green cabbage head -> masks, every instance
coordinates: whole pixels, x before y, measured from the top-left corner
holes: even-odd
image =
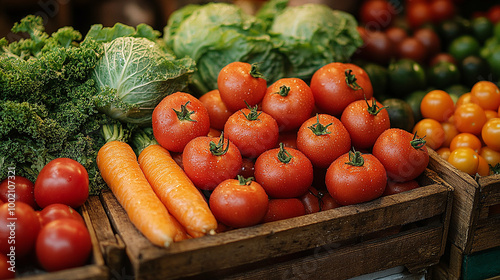
[[[211,3],[202,5],[187,5],[171,14],[168,22],[164,29],[164,39],[168,48],[172,50],[176,57],[190,57],[195,60],[197,69],[194,74],[191,85],[193,92],[201,95],[217,87],[217,78],[220,71],[223,67],[232,62],[237,61],[252,63],[259,63],[259,70],[265,77],[268,82],[274,81],[284,76],[284,56],[278,52],[278,48],[274,45],[270,35],[266,31],[264,22],[252,15],[246,13],[237,5],[226,3]]]
[[[141,37],[119,37],[103,44],[104,52],[94,69],[92,77],[95,81],[99,92],[95,99],[100,110],[113,118],[124,122],[142,125],[149,125],[152,120],[152,112],[156,105],[166,96],[172,93],[186,89],[194,69],[194,61],[188,58],[182,59],[176,59],[171,55],[167,53],[155,42]]]

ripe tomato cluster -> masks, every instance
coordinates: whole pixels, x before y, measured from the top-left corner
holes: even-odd
[[[413,132],[425,138],[429,147],[437,151],[437,153],[458,169],[473,176],[477,175],[486,176],[499,171],[500,163],[500,90],[494,83],[487,81],[479,81],[473,85],[471,91],[460,96],[455,103],[448,93],[442,90],[434,90],[427,93],[422,100],[420,107],[421,113],[424,118],[415,125]]]
[[[87,172],[81,164],[73,160],[65,158],[57,158],[45,165],[39,174],[35,183],[23,177],[13,174],[0,183],[0,279],[13,278],[24,270],[27,265],[41,268],[47,271],[54,271],[81,266],[87,263],[91,252],[92,245],[90,235],[82,217],[75,209],[81,206],[87,199],[89,181]]]
[[[294,217],[346,205],[369,201],[386,194],[392,194],[419,187],[415,180],[427,167],[428,156],[424,141],[401,129],[391,129],[389,116],[384,106],[373,98],[373,91],[370,79],[364,70],[355,64],[337,62],[326,65],[315,72],[309,84],[299,78],[283,78],[269,85],[258,71],[258,65],[234,61],[223,68],[218,77],[218,89],[206,93],[198,99],[188,93],[180,92],[167,96],[153,111],[153,132],[158,143],[171,152],[173,156],[197,188],[206,194],[212,211],[217,220],[226,227],[237,228]]]

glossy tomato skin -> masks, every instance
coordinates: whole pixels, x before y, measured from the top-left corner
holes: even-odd
[[[255,180],[260,183],[269,196],[275,198],[289,198],[298,197],[306,193],[313,181],[313,166],[309,159],[300,151],[296,149],[283,147],[269,150],[261,154],[257,159],[255,163]],[[288,161],[284,162],[280,159],[284,157],[290,157]]]
[[[243,157],[252,158],[257,158],[260,154],[269,149],[274,148],[277,144],[279,133],[279,127],[276,121],[268,114],[258,110],[258,117],[254,120],[250,120],[246,117],[251,113],[250,109],[246,108],[237,111],[230,116],[224,127],[224,135],[234,143],[238,148]]]
[[[296,78],[283,78],[269,86],[262,101],[262,110],[270,115],[276,120],[281,131],[289,131],[298,128],[306,120],[310,117],[314,107],[314,97],[310,88],[302,79]]]
[[[392,44],[391,40],[385,32],[376,30],[374,31],[369,30],[358,25],[357,29],[364,43],[364,45],[358,49],[356,55],[365,60],[374,62],[382,65],[386,65],[394,54],[394,44]]]
[[[421,41],[414,37],[408,37],[403,39],[401,43],[396,46],[396,51],[398,55],[398,58],[402,59],[403,58],[410,59],[417,62],[421,64],[425,63],[427,57],[429,56],[424,44]]]
[[[38,236],[36,243],[36,254],[38,261],[44,269],[50,272],[55,271],[82,266],[88,261],[92,248],[92,244],[89,232],[85,225],[78,221],[71,219],[62,219],[53,221],[43,227]]]
[[[204,94],[199,99],[208,111],[210,122],[210,127],[219,130],[223,130],[225,123],[229,117],[233,112],[229,110],[222,100],[220,96],[219,90],[215,89]]]
[[[341,206],[331,197],[328,191],[320,190],[319,192],[316,188],[311,186],[308,191],[300,197],[300,199],[304,205],[307,214],[316,213],[318,212],[336,208]]]
[[[230,227],[237,228],[252,226],[260,223],[267,212],[268,208],[268,197],[265,191],[259,183],[252,181],[246,184],[242,184],[236,179],[229,179],[224,181],[215,188],[209,199],[209,205],[214,215],[218,221]]]
[[[11,279],[15,278],[16,274],[14,269],[14,272],[12,269],[16,267],[11,266],[10,262],[11,260],[14,264],[15,262],[15,257],[11,258],[3,254],[0,254],[0,279]]]
[[[5,203],[9,201],[9,199],[12,201],[19,201],[24,202],[31,206],[34,210],[35,209],[39,208],[35,201],[34,192],[34,184],[30,180],[26,178],[21,176],[15,175],[12,179],[7,178],[0,182],[0,200]]]
[[[391,195],[400,193],[404,192],[420,187],[419,183],[415,180],[411,180],[403,182],[396,182],[391,180],[387,180],[387,185],[383,194],[383,196]]]
[[[426,144],[429,147],[435,150],[439,149],[442,146],[446,139],[446,135],[443,127],[441,123],[433,119],[429,118],[424,118],[415,124],[412,132],[421,138],[425,136]]]
[[[58,158],[51,161],[42,168],[35,182],[34,193],[37,204],[42,208],[54,203],[60,203],[68,205],[75,209],[84,204],[88,197],[89,193],[89,178],[86,169],[79,163],[73,159],[65,158]]]
[[[41,225],[42,227],[55,220],[64,219],[73,219],[82,223],[82,224],[86,224],[85,223],[82,217],[76,210],[65,204],[55,203],[56,204],[51,204],[47,206],[39,212]]]
[[[306,213],[305,208],[300,199],[296,198],[275,198],[269,200],[268,210],[266,214],[263,219],[263,223],[277,221],[291,218],[305,215]]]
[[[4,254],[10,257],[10,255],[14,254],[17,260],[28,256],[33,250],[37,236],[40,230],[40,223],[35,211],[27,204],[23,202],[17,202],[13,203],[5,203],[0,206],[0,253]],[[11,218],[15,218],[15,220],[11,220]]]
[[[337,158],[351,149],[351,138],[348,131],[339,119],[331,115],[325,114],[318,114],[318,115],[309,119],[302,124],[297,133],[297,148],[309,158],[315,167],[326,168]],[[322,126],[327,126],[325,134],[317,135],[311,127],[317,126],[318,121]]]
[[[340,205],[350,205],[370,201],[379,197],[383,194],[387,183],[387,177],[385,169],[381,162],[371,154],[362,154],[364,161],[363,166],[354,166],[346,163],[350,161],[348,152],[335,160],[327,170],[325,181],[329,193]]]
[[[424,118],[431,118],[439,122],[443,122],[448,120],[453,114],[455,110],[454,102],[451,97],[448,93],[442,90],[431,90],[424,96],[422,100],[420,105],[420,109],[421,113]]]
[[[187,93],[181,92],[176,92],[164,98],[155,108],[152,115],[152,127],[155,138],[162,147],[172,152],[181,152],[189,141],[199,136],[206,136],[210,130],[210,122],[208,112],[201,101],[195,97]],[[183,117],[178,117],[176,111],[185,113]]]
[[[418,148],[411,145],[414,138],[414,135],[404,130],[395,128],[391,128],[381,134],[375,143],[372,151],[373,155],[378,158],[385,168],[388,176],[391,180],[401,182],[412,180],[418,177],[427,167],[429,161],[429,157],[426,145]]]
[[[396,12],[395,8],[390,1],[386,0],[370,0],[368,1],[363,1],[363,2],[360,8],[359,15],[362,24],[363,24],[368,28],[372,28],[378,30],[386,28],[392,24],[396,17]]]
[[[459,147],[452,151],[449,156],[447,161],[453,166],[459,170],[464,172],[472,176],[476,174],[479,163],[479,156],[472,148],[466,147]]]
[[[483,125],[481,134],[482,138],[486,145],[488,147],[498,152],[500,152],[500,118],[493,118],[489,120]]]
[[[488,81],[479,81],[472,86],[471,93],[471,101],[481,106],[485,110],[497,110],[500,105],[500,90],[497,85],[492,82]]]
[[[223,181],[227,179],[232,179],[236,177],[242,168],[242,158],[239,149],[229,140],[215,137],[201,136],[190,141],[186,146],[182,154],[182,159],[184,170],[196,187],[205,190],[212,190]],[[215,151],[210,148],[218,145]]]
[[[314,96],[316,106],[321,111],[328,114],[339,117],[347,105],[356,100],[373,98],[373,88],[367,73],[360,67],[355,64],[334,62],[326,65],[317,70],[313,75],[311,79],[310,86]],[[356,80],[357,86],[351,83],[352,89],[346,81],[346,72],[351,74]]]
[[[472,103],[466,103],[456,107],[455,111],[453,115],[454,119],[454,123],[458,130],[458,131],[471,133],[476,135],[480,135],[483,127],[487,120],[486,115],[484,111],[478,104]]]
[[[232,62],[221,69],[218,76],[217,83],[221,98],[229,110],[234,112],[240,109],[247,107],[247,104],[253,106],[259,103],[265,95],[267,87],[267,83],[264,78],[252,75],[252,71],[254,70],[258,72],[253,65],[245,62]]]
[[[348,105],[343,112],[340,120],[348,131],[351,138],[352,145],[357,149],[367,149],[371,148],[380,134],[384,131],[390,128],[390,120],[389,115],[386,109],[383,109],[383,105],[373,99],[369,100],[361,100],[355,101]],[[374,114],[370,113],[371,110]]]

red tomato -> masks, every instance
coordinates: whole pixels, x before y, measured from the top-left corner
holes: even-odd
[[[408,37],[408,34],[406,30],[400,27],[394,26],[390,27],[385,30],[386,35],[390,41],[393,46],[396,46],[406,38]]]
[[[351,138],[347,130],[340,120],[333,116],[326,114],[318,114],[302,124],[297,133],[297,148],[309,158],[314,166],[322,168],[326,168],[337,158],[351,149]]]
[[[428,56],[427,50],[424,44],[418,39],[414,37],[407,37],[398,45],[396,47],[396,51],[398,55],[398,58],[406,58],[411,59],[421,64],[425,62]]]
[[[325,113],[335,116],[340,116],[347,105],[354,101],[364,99],[371,99],[373,95],[373,88],[367,73],[360,67],[353,64],[335,62],[326,65],[322,67],[314,73],[310,83],[310,87],[314,96],[316,106]]]
[[[444,61],[445,62],[449,62],[455,65],[457,65],[457,61],[456,60],[451,54],[447,53],[444,53],[440,52],[442,53],[438,53],[431,57],[430,61],[429,62],[429,67],[431,67],[438,64],[439,63]]]
[[[214,215],[218,221],[228,226],[236,228],[246,227],[255,225],[261,222],[268,210],[268,197],[265,191],[259,183],[250,179],[245,179],[241,176],[238,176],[238,179],[227,179],[217,186],[212,193],[209,199],[209,205]]]
[[[39,212],[42,227],[55,220],[64,219],[73,219],[82,223],[85,224],[85,223],[81,215],[75,210],[68,205],[56,203],[57,204],[51,204],[47,206]]]
[[[257,105],[265,95],[267,87],[267,82],[258,71],[257,64],[251,64],[244,62],[232,62],[221,69],[218,76],[217,83],[221,98],[229,110],[234,112],[240,109],[247,107],[247,104],[251,106]]]
[[[430,58],[433,57],[441,51],[441,44],[440,39],[438,35],[433,29],[429,28],[419,28],[413,33],[413,37],[419,41],[424,45],[427,55],[425,59],[425,61]]]
[[[250,109],[246,108],[237,111],[230,116],[224,127],[224,135],[233,142],[238,148],[243,157],[256,158],[265,151],[275,147],[277,143],[279,135],[279,128],[276,120],[267,113],[257,110],[257,106]]]
[[[300,197],[300,199],[304,205],[307,214],[314,213],[327,210],[336,208],[340,206],[333,198],[328,192],[320,191],[313,187],[310,187],[308,191]]]
[[[33,250],[37,236],[40,230],[40,224],[37,216],[32,207],[23,202],[16,202],[14,203],[5,203],[0,206],[0,253],[7,255],[10,258],[13,254],[17,260],[18,260],[29,255]]]
[[[3,202],[8,202],[19,201],[24,202],[31,206],[34,210],[35,209],[39,208],[35,201],[34,192],[34,185],[29,179],[17,175],[12,178],[7,178],[0,183],[0,200]]]
[[[270,197],[277,198],[290,198],[300,196],[307,192],[313,181],[313,167],[311,162],[303,153],[296,149],[290,148],[285,148],[281,143],[280,147],[263,152],[257,159],[255,163],[255,179],[265,190]]]
[[[351,138],[352,144],[356,149],[366,149],[371,148],[380,134],[385,130],[390,128],[390,119],[387,110],[378,102],[374,99],[369,100],[361,100],[355,101],[348,105],[342,114],[341,121],[349,133]]]
[[[366,60],[378,63],[383,65],[387,64],[392,57],[394,52],[394,46],[391,41],[387,34],[381,31],[369,31],[361,27],[357,27],[358,31],[364,43],[364,45],[357,50],[357,55],[362,58]]]
[[[16,274],[15,271],[18,269],[15,267],[16,261],[16,256],[8,257],[4,254],[0,254],[0,279],[11,279],[15,278]]]
[[[182,154],[182,160],[185,172],[197,188],[205,190],[212,190],[223,181],[227,179],[232,179],[236,177],[242,168],[242,159],[241,154],[237,147],[228,139],[225,139],[222,134],[220,138],[203,136],[195,138],[186,145]]]
[[[350,205],[370,201],[379,197],[383,194],[387,183],[387,177],[385,168],[377,158],[370,154],[362,154],[358,151],[354,152],[351,151],[341,156],[331,164],[327,171],[325,180],[328,191],[335,200],[342,205]]]
[[[292,131],[284,132],[283,132],[279,134],[278,144],[279,143],[283,143],[284,146],[292,148],[297,149],[297,130]]]
[[[75,209],[84,204],[88,197],[89,193],[89,178],[86,169],[78,162],[72,159],[66,158],[58,158],[51,161],[46,165],[42,169],[39,173],[35,182],[34,191],[35,199],[38,205],[42,208],[55,203],[61,203],[70,206]]]
[[[425,142],[420,138],[416,138],[410,133],[404,130],[395,128],[391,128],[381,134],[375,143],[372,151],[373,155],[383,164],[387,172],[388,177],[394,181],[402,182],[412,180],[418,177],[427,167],[429,160],[429,156]]]
[[[263,222],[264,223],[282,220],[291,218],[305,215],[306,213],[304,206],[301,201],[297,198],[276,198],[274,199],[270,199],[267,213],[264,217]]]
[[[500,22],[500,5],[495,5],[491,7],[490,7],[486,14],[486,15],[491,22],[495,24],[499,22]]]
[[[210,123],[210,127],[218,130],[222,130],[226,121],[233,112],[229,110],[223,102],[220,96],[219,90],[215,89],[204,94],[199,99],[204,106],[208,111]]]
[[[289,131],[298,128],[306,120],[310,117],[314,107],[314,97],[310,88],[303,80],[296,78],[284,78],[277,81],[268,87],[267,91],[262,101],[262,110],[273,117],[277,121],[280,131]]]
[[[92,244],[90,235],[85,225],[80,222],[73,219],[61,219],[51,222],[44,226],[40,232],[36,241],[36,254],[38,261],[44,269],[50,272],[70,268],[82,266],[88,261],[92,248]]]
[[[412,180],[404,182],[396,182],[391,180],[387,180],[387,185],[383,194],[383,196],[391,195],[396,194],[414,189],[420,187],[419,183],[415,180]]]
[[[246,157],[242,158],[242,167],[238,175],[242,176],[245,178],[255,177],[254,176],[254,170],[255,172],[254,163],[255,163],[254,159],[244,158]]]
[[[431,10],[429,4],[422,1],[420,1],[413,3],[409,4],[406,8],[406,19],[408,24],[411,29],[415,29],[422,26],[423,24],[432,22],[432,15]]]
[[[365,25],[366,28],[378,30],[386,28],[392,24],[396,17],[396,12],[395,8],[390,1],[386,0],[368,0],[362,2],[359,12],[359,16],[361,23]]]
[[[433,0],[429,5],[429,7],[431,14],[432,21],[435,23],[439,23],[445,20],[451,19],[455,16],[456,12],[456,8],[454,3],[450,0]]]
[[[210,124],[209,115],[207,110],[199,99],[187,93],[181,92],[176,92],[164,98],[155,108],[152,115],[152,127],[155,138],[161,146],[170,151],[175,152],[181,152],[189,141],[199,136],[206,136],[210,130]]]

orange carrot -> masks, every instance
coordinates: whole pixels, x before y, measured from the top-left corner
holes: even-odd
[[[99,151],[97,157],[97,164],[104,180],[112,191],[118,201],[123,207],[131,221],[142,234],[155,245],[167,247],[174,241],[179,241],[188,237],[185,231],[176,219],[170,214],[165,206],[160,200],[145,177],[140,167],[133,149],[127,144],[121,141],[111,141],[103,145]]]
[[[139,156],[139,164],[145,175],[158,196],[165,205],[169,211],[184,227],[190,236],[195,237],[199,237],[208,234],[214,234],[217,227],[217,221],[208,206],[208,204],[200,192],[194,185],[185,173],[172,157],[168,151],[159,145],[150,145],[143,149]]]

